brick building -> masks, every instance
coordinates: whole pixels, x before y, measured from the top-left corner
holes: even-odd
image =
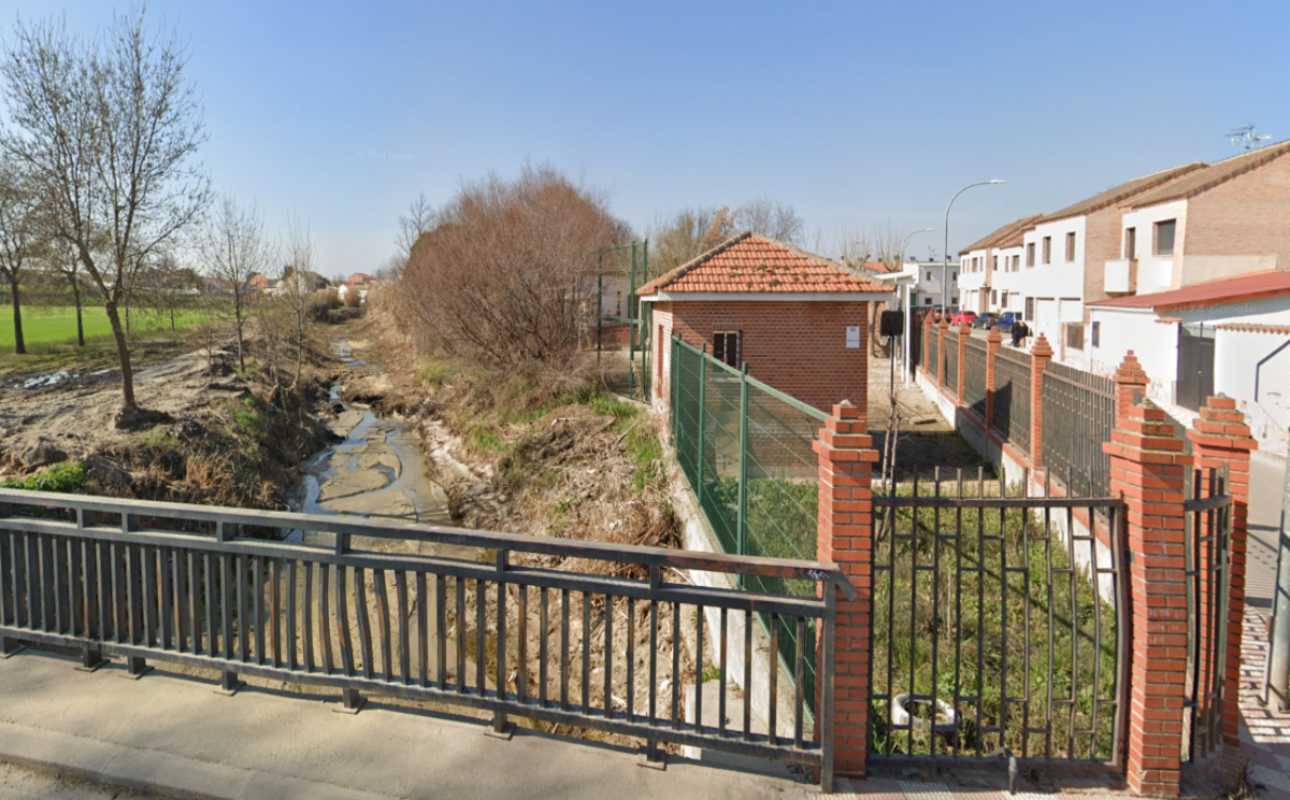
[[[653,389],[656,399],[670,396],[670,339],[674,334],[733,366],[746,364],[750,375],[825,411],[844,398],[863,408],[867,395],[867,357],[870,304],[890,298],[889,288],[853,273],[842,264],[751,233],[743,233],[644,285],[639,290],[640,299],[652,307]]]

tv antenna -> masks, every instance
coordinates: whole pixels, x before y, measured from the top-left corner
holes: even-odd
[[[1230,130],[1227,135],[1231,143],[1235,146],[1241,147],[1244,151],[1249,151],[1261,146],[1261,143],[1271,139],[1270,135],[1257,132],[1253,123]]]

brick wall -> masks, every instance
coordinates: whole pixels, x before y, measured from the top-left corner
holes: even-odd
[[[1088,320],[1087,304],[1106,299],[1104,272],[1106,261],[1120,258],[1123,207],[1112,206],[1087,215],[1085,223],[1083,299],[1085,322]]]
[[[1285,224],[1290,215],[1290,155],[1283,155],[1268,164],[1239,176],[1188,200],[1188,223],[1184,257],[1201,256],[1277,254],[1279,268],[1290,267],[1290,225]]]
[[[860,408],[867,404],[868,303],[862,301],[840,302],[791,302],[689,301],[677,303],[658,303],[655,309],[655,327],[661,323],[660,314],[668,315],[666,327],[694,347],[711,346],[713,332],[737,330],[741,335],[741,359],[747,362],[750,375],[822,410],[829,410],[833,404],[847,399]],[[845,328],[849,325],[861,326],[860,348],[845,348]]]

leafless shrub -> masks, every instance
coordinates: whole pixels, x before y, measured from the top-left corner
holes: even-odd
[[[549,363],[568,355],[577,347],[579,329],[595,311],[594,277],[599,250],[627,239],[626,227],[610,215],[602,198],[548,167],[527,168],[511,183],[495,176],[463,187],[454,200],[438,213],[435,226],[418,239],[400,283],[400,316],[413,322],[412,332],[419,347],[474,359],[492,367],[502,368],[529,363]]]

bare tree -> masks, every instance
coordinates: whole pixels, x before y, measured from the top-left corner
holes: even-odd
[[[406,214],[399,216],[399,234],[396,240],[396,244],[403,258],[403,266],[411,254],[413,248],[421,235],[430,231],[434,224],[436,214],[432,206],[422,192],[410,205]]]
[[[208,226],[199,239],[199,251],[208,271],[231,301],[239,367],[245,370],[245,333],[248,299],[255,290],[249,282],[255,273],[265,273],[274,259],[273,248],[263,235],[263,224],[255,209],[239,209],[233,198],[225,198]]]
[[[5,159],[0,164],[0,273],[8,282],[12,308],[15,354],[26,354],[21,313],[20,284],[22,270],[33,257],[40,245],[36,220],[35,196],[26,177],[11,160]]]
[[[209,182],[193,162],[204,135],[199,108],[185,74],[185,62],[173,40],[159,40],[147,34],[143,12],[131,17],[119,17],[105,38],[89,43],[71,37],[63,23],[19,24],[0,68],[10,114],[0,147],[31,175],[38,194],[49,214],[52,236],[74,246],[85,270],[99,290],[114,337],[122,374],[122,410],[116,424],[128,427],[138,416],[128,339],[120,310],[145,259],[197,219],[209,200]]]
[[[792,244],[800,244],[804,233],[805,225],[802,219],[791,206],[775,202],[763,197],[739,207],[734,213],[734,226],[738,231],[750,231],[780,241]]]
[[[83,294],[81,262],[74,248],[68,242],[55,239],[47,241],[45,260],[48,268],[62,273],[67,279],[72,292],[75,310],[78,346],[84,347],[85,343],[83,312]]]
[[[686,208],[665,222],[658,224],[651,236],[653,248],[651,261],[659,266],[659,271],[666,271],[686,262],[718,244],[735,233],[728,208]]]

